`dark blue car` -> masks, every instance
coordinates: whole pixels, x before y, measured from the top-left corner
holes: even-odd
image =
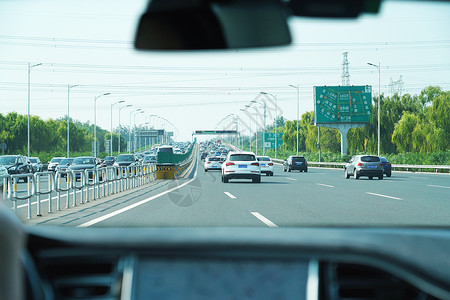
[[[383,167],[384,171],[383,173],[388,177],[391,177],[391,164],[386,158],[382,157],[380,157],[381,162],[383,163]]]

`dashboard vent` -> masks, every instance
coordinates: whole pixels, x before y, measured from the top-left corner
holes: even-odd
[[[325,264],[322,275],[324,278],[323,290],[326,296],[321,298],[333,300],[353,300],[360,299],[364,300],[393,299],[399,300],[404,299],[418,299],[419,295],[424,295],[423,293],[412,286],[382,271],[365,266],[350,264]]]
[[[41,273],[45,276],[52,286],[55,295],[55,299],[71,300],[90,299],[106,300],[119,299],[120,293],[120,289],[121,275],[117,267],[117,259],[101,257],[85,256],[75,256],[73,257],[63,257],[41,260]]]

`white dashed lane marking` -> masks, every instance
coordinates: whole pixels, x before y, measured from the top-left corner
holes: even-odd
[[[228,192],[224,192],[224,194],[225,194],[232,199],[236,199],[236,197],[235,196]]]
[[[251,214],[252,214],[261,221],[265,224],[270,227],[278,227],[278,226],[268,219],[262,215],[257,212],[251,212]]]
[[[334,186],[325,184],[317,183],[316,184],[316,185],[332,188],[334,188]]]
[[[403,199],[396,197],[386,195],[374,193],[368,192],[366,192],[367,194],[377,196],[391,199],[398,200],[403,200]]]

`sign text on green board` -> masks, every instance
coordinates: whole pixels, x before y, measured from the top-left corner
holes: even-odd
[[[315,120],[316,124],[325,123],[367,123],[371,120],[372,100],[372,86],[314,86],[315,112]]]

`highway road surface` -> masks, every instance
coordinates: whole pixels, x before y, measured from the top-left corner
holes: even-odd
[[[63,210],[55,212],[56,198],[53,194],[53,212],[48,214],[48,199],[42,202],[42,217],[36,217],[36,204],[33,205],[33,219],[27,220],[27,201],[20,201],[17,215],[28,225],[55,225],[84,227],[165,226],[266,226],[273,227],[292,226],[448,226],[450,218],[450,175],[434,174],[394,172],[391,178],[369,180],[366,176],[358,180],[344,178],[342,169],[309,168],[307,173],[291,172],[283,172],[281,165],[275,165],[275,173],[273,177],[263,176],[260,184],[253,183],[249,180],[232,180],[226,184],[221,182],[220,171],[204,172],[203,161],[197,160],[186,178],[175,180],[158,180],[145,186],[66,209],[66,199],[64,193],[61,198]]]

